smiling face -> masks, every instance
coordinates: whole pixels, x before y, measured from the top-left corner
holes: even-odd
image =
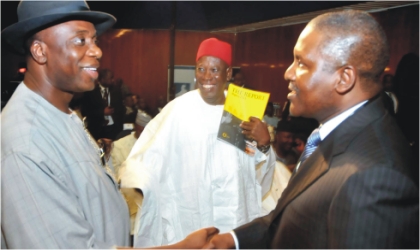
[[[302,32],[294,48],[294,60],[285,73],[285,78],[289,83],[289,89],[291,92],[287,95],[290,102],[290,114],[294,116],[301,116],[309,118],[314,118],[321,122],[331,118],[337,110],[337,94],[334,86],[339,80],[339,74],[332,67],[328,57],[321,53],[320,48],[325,36],[323,33],[315,30],[309,24]]]
[[[204,101],[209,104],[214,105],[224,104],[225,98],[224,91],[226,82],[231,78],[232,69],[222,60],[216,57],[208,56],[203,56],[197,61],[195,75],[200,94]]]
[[[72,93],[93,90],[95,81],[98,77],[97,69],[99,66],[99,60],[103,53],[97,45],[97,40],[95,27],[92,23],[85,21],[69,21],[48,28],[39,32],[36,36],[43,48],[43,53],[45,53],[46,79],[49,83],[59,91]]]
[[[295,138],[294,141],[294,148],[299,156],[303,153],[305,146],[305,142],[299,138]]]
[[[282,131],[278,131],[276,134],[276,142],[277,146],[281,151],[285,153],[290,151],[292,149],[293,143],[293,134],[290,132]]]

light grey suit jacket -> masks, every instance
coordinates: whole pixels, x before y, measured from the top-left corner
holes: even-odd
[[[269,215],[257,219],[234,230],[239,242],[239,248],[419,248],[419,197],[418,188],[414,183],[411,171],[411,158],[409,145],[394,120],[384,108],[381,98],[379,97],[368,102],[343,122],[323,140],[315,151],[300,167],[299,171],[293,176],[278,202],[277,207]]]

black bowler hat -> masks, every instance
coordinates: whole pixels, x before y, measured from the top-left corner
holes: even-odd
[[[18,53],[23,54],[25,53],[25,42],[29,37],[42,30],[61,23],[73,20],[82,20],[91,22],[95,27],[98,35],[100,34],[112,26],[116,21],[115,17],[107,13],[95,11],[91,11],[86,1],[30,1],[22,0],[19,4],[17,10],[18,22],[4,29],[1,34],[3,40],[13,46]]]

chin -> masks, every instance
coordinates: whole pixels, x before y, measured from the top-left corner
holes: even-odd
[[[289,115],[294,116],[294,117],[298,116],[296,111],[295,111],[293,107],[292,109],[292,105],[290,105],[289,110]]]
[[[89,82],[82,86],[81,85],[82,89],[81,92],[91,91],[95,88],[95,84],[93,80],[92,82]]]
[[[209,92],[209,91],[204,89],[200,89],[200,93],[204,100],[205,99],[214,98],[215,94],[214,92]]]
[[[95,80],[91,79],[93,80],[89,82],[86,84],[86,90],[84,91],[90,91],[94,89],[95,87]]]
[[[300,110],[298,106],[297,108],[293,103],[291,103],[289,109],[289,114],[292,116],[297,117],[302,116],[303,112],[303,111],[300,107]]]

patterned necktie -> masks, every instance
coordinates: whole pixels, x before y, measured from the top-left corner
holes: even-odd
[[[296,172],[302,163],[314,152],[321,140],[320,138],[319,131],[320,128],[316,128],[311,134],[308,139],[303,152],[298,163],[297,167],[296,167],[294,172]]]
[[[108,88],[106,88],[102,91],[104,92],[102,97],[103,101],[103,102],[106,107],[109,106],[109,95]]]

